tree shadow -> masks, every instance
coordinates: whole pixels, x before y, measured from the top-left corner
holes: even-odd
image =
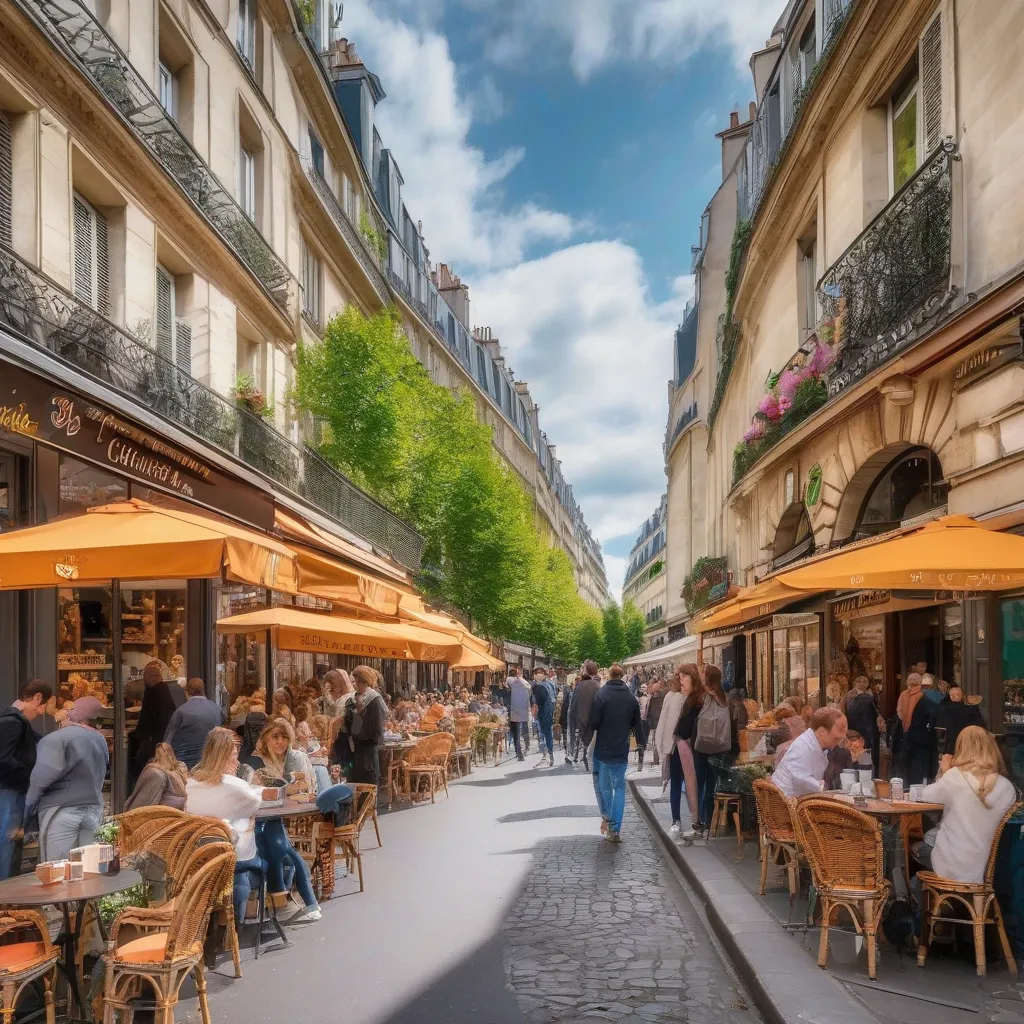
[[[564,817],[569,818],[599,818],[599,813],[596,805],[566,805],[508,814],[497,819],[498,823],[512,823]]]

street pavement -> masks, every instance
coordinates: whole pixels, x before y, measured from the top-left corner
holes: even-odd
[[[601,840],[590,774],[564,767],[538,768],[535,753],[525,762],[477,769],[431,805],[408,807],[380,816],[383,849],[374,849],[372,836],[364,842],[365,893],[351,880],[339,879],[338,896],[324,905],[322,922],[287,927],[291,947],[265,952],[257,963],[246,950],[241,980],[233,979],[229,959],[209,975],[211,1013],[216,1024],[344,1021],[348,1024],[445,1024],[472,1020],[478,1024],[572,1024],[585,1021],[647,1022],[670,1021],[752,1024],[760,1019],[703,924],[676,871],[661,855],[644,820],[629,799],[620,847]],[[194,1001],[184,999],[176,1019],[199,1020]]]

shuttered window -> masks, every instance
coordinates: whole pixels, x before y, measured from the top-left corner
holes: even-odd
[[[302,244],[302,274],[303,296],[303,314],[318,326],[322,323],[321,294],[321,278],[322,274],[320,260],[303,239]]]
[[[13,186],[12,149],[12,138],[10,121],[4,113],[0,112],[0,244],[12,246]]]
[[[255,156],[241,143],[239,149],[239,203],[243,211],[250,220],[255,221],[256,217],[256,189]]]
[[[73,195],[74,219],[74,261],[73,288],[76,298],[102,314],[109,315],[110,309],[109,283],[110,279],[108,231],[107,219],[76,191]]]
[[[928,25],[921,37],[919,55],[923,153],[920,158],[920,163],[938,147],[942,140],[943,74],[942,59],[942,17],[940,11]]]
[[[167,360],[176,364],[182,371],[191,375],[191,326],[177,316],[175,277],[158,265],[156,273],[156,321],[155,338],[157,352]]]

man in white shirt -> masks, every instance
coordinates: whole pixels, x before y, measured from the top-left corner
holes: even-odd
[[[772,781],[787,797],[794,798],[821,792],[824,787],[824,775],[828,764],[827,751],[839,745],[846,735],[848,727],[846,718],[838,708],[826,707],[813,712],[808,728],[792,742],[772,777]]]

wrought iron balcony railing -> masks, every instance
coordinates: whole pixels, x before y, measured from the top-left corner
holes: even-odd
[[[264,421],[204,385],[144,343],[88,307],[4,246],[0,246],[0,325],[30,345],[46,351],[272,480],[279,488],[292,493],[394,557],[400,564],[415,570],[420,564],[423,539],[407,524],[356,487],[309,447],[293,443]]]
[[[837,356],[825,376],[830,396],[834,396],[912,344],[949,309],[959,292],[952,279],[955,184],[959,156],[951,139],[939,147],[819,281],[818,292],[824,319],[818,330],[819,337],[836,347]]]
[[[126,56],[84,5],[74,0],[14,0],[43,33],[85,73],[149,151],[281,308],[287,311],[292,293],[292,274],[195,149]]]

